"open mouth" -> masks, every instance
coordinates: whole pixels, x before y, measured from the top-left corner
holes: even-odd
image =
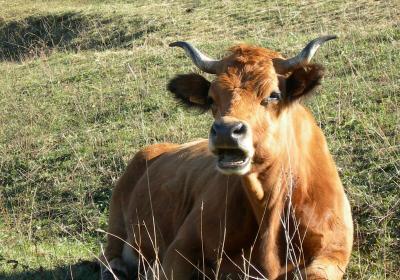
[[[219,169],[224,170],[235,170],[242,169],[247,166],[250,162],[250,158],[246,152],[240,149],[224,148],[220,148],[214,153],[218,156],[218,161],[217,165]]]

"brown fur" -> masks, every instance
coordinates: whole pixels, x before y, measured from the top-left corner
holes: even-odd
[[[308,110],[295,100],[309,93],[320,81],[323,72],[321,66],[313,65],[296,70],[286,77],[276,73],[271,60],[282,57],[277,53],[263,48],[241,45],[231,49],[231,54],[223,60],[215,79],[209,87],[208,95],[213,101],[211,107],[215,120],[227,116],[247,122],[251,128],[255,152],[251,172],[242,176],[226,176],[215,170],[216,158],[208,151],[208,140],[203,140],[182,145],[170,144],[158,144],[147,147],[136,155],[114,189],[110,211],[109,232],[120,237],[130,243],[150,261],[158,257],[168,279],[190,279],[194,269],[189,261],[210,274],[218,270],[220,274],[242,275],[238,267],[243,267],[242,254],[254,265],[248,272],[254,276],[258,276],[256,269],[269,279],[291,279],[301,274],[304,279],[341,279],[350,257],[353,231],[350,208],[337,172],[335,164],[328,150],[325,137]],[[169,88],[178,96],[188,102],[204,97],[206,82],[195,75],[188,75],[173,82],[174,86]],[[122,241],[109,236],[105,256],[108,260],[121,257]],[[260,105],[262,100],[278,88],[287,98],[277,104]],[[288,245],[295,257],[287,256]],[[286,237],[292,238],[289,245]]]

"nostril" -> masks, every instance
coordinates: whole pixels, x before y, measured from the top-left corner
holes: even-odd
[[[232,130],[232,136],[237,136],[235,137],[241,136],[245,134],[247,130],[246,125],[242,123],[238,123]]]

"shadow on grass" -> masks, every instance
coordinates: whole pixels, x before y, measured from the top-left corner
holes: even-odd
[[[53,49],[68,50],[76,51],[88,49],[104,50],[104,49],[128,47],[133,41],[139,39],[149,33],[154,32],[163,28],[161,24],[154,21],[144,20],[140,17],[130,18],[126,18],[116,15],[109,16],[105,15],[88,14],[84,14],[77,12],[66,12],[68,13],[41,15],[33,15],[20,20],[10,21],[0,21],[0,60],[5,61],[20,61],[25,58],[36,57],[49,52]]]
[[[99,279],[99,275],[100,269],[96,262],[86,261],[82,261],[75,264],[62,266],[49,270],[44,269],[32,270],[28,268],[24,267],[22,272],[11,273],[5,274],[0,271],[0,279],[5,280],[60,280],[58,279],[66,280],[73,279],[78,280],[82,279],[87,280],[95,280]],[[10,263],[8,265],[13,265],[17,271],[19,265],[16,263],[12,264]]]

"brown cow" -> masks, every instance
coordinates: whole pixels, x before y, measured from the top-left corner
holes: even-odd
[[[187,42],[177,42],[170,45],[183,48],[201,70],[216,75],[211,83],[199,74],[179,75],[169,82],[168,89],[185,105],[211,110],[215,120],[211,128],[209,138],[181,145],[168,143],[149,146],[137,153],[118,182],[113,193],[110,210],[108,244],[102,257],[102,279],[124,279],[137,277],[138,265],[145,267],[155,261],[161,262],[160,279],[190,279],[199,271],[205,274],[199,277],[265,277],[269,279],[341,279],[349,261],[352,245],[353,228],[350,207],[324,136],[311,114],[299,101],[318,86],[323,76],[323,66],[309,62],[319,46],[335,36],[325,36],[312,41],[295,57],[286,60],[278,53],[264,48],[242,45],[231,48],[228,56],[220,60],[212,60]]]

